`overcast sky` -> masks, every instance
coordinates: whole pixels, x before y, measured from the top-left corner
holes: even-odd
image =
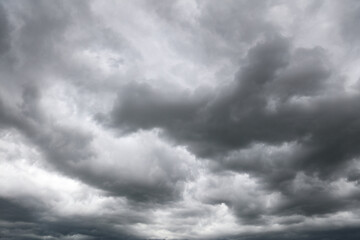
[[[0,0],[0,239],[110,239],[133,239],[158,238],[176,239],[315,240],[358,240],[360,236],[360,0],[299,1],[269,0],[194,0],[50,1]]]

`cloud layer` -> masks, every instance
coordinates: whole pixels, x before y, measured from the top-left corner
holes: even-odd
[[[360,15],[360,3],[351,0],[341,1],[168,1],[25,1],[17,0],[0,4],[0,235],[6,239],[143,239],[147,238],[220,239],[358,239],[360,222],[360,168],[359,155],[360,129],[359,55],[357,22]]]

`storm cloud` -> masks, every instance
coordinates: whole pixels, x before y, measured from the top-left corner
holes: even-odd
[[[139,239],[156,238],[181,239],[358,239],[360,222],[360,109],[358,26],[360,5],[357,1],[229,1],[150,1],[16,1],[0,1],[0,239]]]

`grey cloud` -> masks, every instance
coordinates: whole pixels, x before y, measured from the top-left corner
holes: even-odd
[[[173,106],[168,101],[162,104],[170,105],[163,109],[157,109],[157,104],[151,105],[149,103],[159,101],[154,93],[152,95],[153,99],[144,101],[139,100],[130,102],[128,107],[122,105],[126,98],[130,99],[137,95],[141,96],[140,89],[136,91],[127,90],[125,94],[119,93],[119,100],[113,111],[113,122],[126,129],[133,126],[144,129],[158,127],[162,125],[172,134],[177,135],[178,138],[188,141],[194,141],[194,145],[201,145],[194,151],[203,152],[201,155],[207,156],[207,152],[214,152],[223,148],[225,149],[236,143],[236,145],[246,144],[247,134],[238,134],[242,131],[253,131],[254,128],[243,127],[245,129],[234,128],[234,126],[241,127],[240,120],[236,120],[243,116],[236,116],[240,114],[246,115],[242,112],[251,111],[255,106],[264,107],[265,103],[261,95],[265,83],[272,80],[272,76],[276,70],[286,63],[286,59],[288,44],[287,40],[279,37],[272,37],[269,40],[257,45],[249,51],[249,60],[245,67],[240,71],[238,79],[231,88],[213,99],[209,99],[200,106],[196,102],[191,105],[186,100]],[[172,112],[178,109],[182,112],[187,112],[179,119],[173,119]],[[147,124],[141,124],[135,125],[139,121],[143,121]],[[249,120],[244,116],[244,121]],[[162,114],[156,112],[160,110]],[[261,112],[253,114],[263,114]],[[134,102],[134,108],[131,106]],[[205,139],[208,141],[201,141]]]
[[[117,106],[114,110],[114,116],[120,116],[118,120],[120,124],[124,123],[125,127],[125,131],[132,131],[142,125],[144,129],[151,128],[161,127],[165,125],[178,129],[177,124],[181,125],[182,124],[189,119],[192,119],[203,103],[201,101],[190,96],[184,99],[184,95],[176,94],[179,96],[158,93],[148,85],[144,83],[137,84],[133,84],[129,85],[122,91],[118,95]]]
[[[10,29],[5,10],[3,8],[2,3],[0,6],[0,12],[1,16],[0,23],[0,32],[1,36],[0,41],[0,56],[6,52],[10,47]]]
[[[30,222],[26,219],[24,214],[21,218],[16,218],[16,212],[9,213],[9,218],[6,219],[7,221],[6,227],[0,226],[0,232],[3,239],[40,239],[44,238],[53,239],[97,239],[106,237],[106,239],[138,239],[140,238],[128,233],[109,228],[107,222],[100,222],[96,219],[79,217],[70,219],[58,219],[50,221],[42,220],[38,218],[32,218]],[[7,211],[11,210],[11,206],[3,204]],[[25,209],[20,215],[28,212],[32,213],[30,209]],[[22,207],[17,207],[16,211],[24,210]]]
[[[355,239],[360,236],[359,230],[355,227],[349,227],[342,229],[333,229],[326,231],[321,230],[309,231],[291,231],[284,233],[274,233],[260,234],[256,234],[241,236],[242,239],[251,240],[261,240],[284,239],[305,240],[328,239],[332,240],[339,239]],[[240,239],[236,236],[234,237],[229,237],[229,239]]]
[[[155,16],[165,20],[165,23],[169,25],[168,30],[168,34],[172,44],[179,53],[181,55],[195,62],[199,65],[204,65],[208,67],[216,67],[223,66],[219,69],[218,74],[222,76],[232,73],[237,62],[240,61],[249,46],[259,39],[269,34],[273,34],[277,27],[263,18],[259,17],[266,14],[268,1],[234,1],[228,0],[220,2],[211,0],[212,1],[195,1],[187,3],[183,3],[180,1],[145,1],[146,8],[152,11]],[[225,61],[228,65],[222,66]],[[183,35],[178,34],[183,32]]]
[[[360,19],[360,6],[358,2],[356,1],[348,0],[345,5],[337,5],[337,7],[342,8],[342,12],[339,12],[340,23],[339,29],[342,34],[341,35],[344,40],[353,44],[356,44],[357,40],[359,36],[359,32],[357,29],[356,25],[357,23]]]
[[[303,139],[310,135],[310,144],[314,149],[309,151],[319,155],[312,165],[316,165],[324,158],[320,156],[323,147],[336,152],[337,156],[333,155],[335,161],[342,161],[341,152],[350,153],[357,150],[350,143],[343,147],[352,149],[330,148],[331,134],[336,134],[336,139],[342,136],[352,142],[356,137],[356,132],[347,132],[352,123],[356,125],[357,112],[354,108],[358,96],[350,97],[340,95],[329,97],[320,94],[308,100],[314,102],[312,107],[302,106],[301,99],[297,105],[286,99],[295,100],[297,96],[307,96],[306,91],[318,91],[322,89],[322,85],[331,76],[327,66],[323,66],[316,58],[322,58],[322,52],[318,49],[308,50],[298,49],[290,62],[295,58],[294,63],[287,68],[289,51],[286,40],[277,37],[256,46],[249,51],[247,63],[240,71],[232,90],[217,98],[208,100],[203,105],[194,104],[190,105],[185,101],[177,105],[157,97],[155,94],[144,94],[142,89],[128,89],[126,94],[119,94],[118,105],[114,107],[113,115],[114,123],[123,128],[149,128],[162,127],[171,135],[183,142],[188,142],[190,147],[195,147],[194,151],[202,156],[211,156],[211,153],[243,147],[253,142],[278,143]],[[279,107],[272,112],[266,108],[270,97],[277,98]],[[301,81],[297,87],[285,81]],[[305,58],[300,64],[296,62],[298,58]],[[278,91],[289,94],[287,96],[281,96]],[[175,119],[174,111],[181,116]],[[144,96],[144,102],[140,98],[135,96]],[[197,148],[198,145],[204,146],[204,149]],[[314,60],[320,66],[316,67]],[[161,102],[165,107],[155,102]],[[322,146],[315,147],[317,143]],[[316,55],[315,59],[311,55]]]
[[[1,198],[0,201],[0,208],[2,213],[1,215],[1,219],[4,220],[14,222],[30,222],[34,221],[35,218],[30,210],[20,205],[12,200]]]
[[[115,213],[100,218],[95,216],[84,214],[77,214],[70,216],[53,214],[54,209],[50,205],[47,198],[32,197],[22,198],[16,198],[0,197],[0,204],[1,215],[0,220],[0,230],[1,238],[8,239],[40,239],[44,238],[53,239],[98,239],[102,238],[111,239],[140,239],[140,235],[125,227],[137,223],[145,223],[149,221],[148,217],[138,212],[125,211],[121,214]],[[113,222],[117,222],[116,227],[113,226]],[[118,207],[109,205],[110,208]]]
[[[326,91],[327,85],[327,80],[331,74],[331,66],[327,59],[326,51],[320,47],[317,47],[313,49],[305,49],[301,48],[296,50],[293,56],[290,66],[280,73],[278,79],[276,79],[277,83],[274,87],[275,96],[287,97],[291,97],[295,95],[302,96],[312,96],[321,94],[321,91]]]
[[[97,159],[98,155],[91,146],[93,137],[91,134],[75,128],[58,125],[53,125],[45,119],[36,121],[27,115],[27,108],[37,108],[36,104],[31,106],[31,101],[27,101],[25,105],[19,109],[5,109],[10,106],[4,106],[3,111],[6,115],[2,117],[5,126],[12,127],[23,133],[31,144],[39,149],[45,156],[49,163],[57,169],[68,175],[82,180],[96,187],[109,191],[109,193],[118,196],[124,196],[136,202],[155,202],[172,201],[178,197],[185,181],[190,175],[186,170],[176,169],[179,164],[174,164],[175,168],[170,165],[169,158],[181,160],[177,157],[173,156],[165,149],[158,148],[149,152],[150,155],[146,156],[150,161],[154,159],[156,165],[153,166],[160,176],[153,173],[149,173],[145,176],[136,175],[125,175],[127,170],[123,170],[118,166],[112,170],[111,169],[100,172],[93,169],[90,163],[93,159]],[[24,99],[28,98],[31,93],[24,93]],[[120,169],[123,173],[118,176]],[[122,159],[122,155],[117,158]]]
[[[334,80],[342,77],[332,73],[331,65],[327,60],[323,48],[305,49],[292,49],[289,40],[278,36],[272,36],[251,48],[230,90],[224,90],[214,98],[207,98],[207,102],[189,104],[187,99],[175,105],[165,98],[158,97],[155,93],[149,94],[141,88],[127,88],[126,94],[119,93],[118,101],[112,113],[113,125],[123,129],[141,129],[162,128],[170,136],[181,144],[185,144],[200,157],[209,157],[221,162],[228,151],[244,148],[254,143],[279,144],[294,141],[300,146],[297,151],[288,153],[280,170],[276,164],[263,172],[261,163],[253,163],[253,171],[270,189],[287,194],[287,184],[295,179],[297,173],[302,170],[307,174],[317,174],[323,179],[332,179],[346,166],[346,162],[358,156],[359,152],[356,144],[358,137],[358,122],[359,112],[354,108],[359,100],[358,95],[348,96],[343,92],[334,90],[338,87],[333,85]],[[306,214],[326,213],[339,210],[346,205],[343,200],[331,198],[325,194],[319,193],[317,204],[313,207],[303,207],[316,200],[306,197],[303,201],[299,195],[287,195],[295,212]],[[238,164],[237,171],[246,172],[250,169],[242,164],[243,159],[239,156],[232,165],[222,164],[226,169],[235,170],[233,166]],[[276,99],[273,108],[268,106],[270,99]],[[271,157],[263,162],[272,161]],[[308,100],[311,105],[306,105]],[[179,113],[178,117],[173,113]]]
[[[118,196],[124,196],[136,202],[156,202],[171,201],[179,197],[184,181],[188,178],[187,173],[168,167],[167,158],[173,157],[160,152],[153,151],[148,158],[158,159],[160,170],[168,174],[159,176],[155,179],[144,180],[141,176],[119,176],[115,170],[99,173],[86,163],[96,158],[97,154],[91,146],[93,138],[92,134],[86,131],[80,130],[66,124],[67,119],[58,119],[61,124],[55,124],[46,115],[46,110],[41,105],[42,95],[52,83],[47,74],[60,72],[67,77],[74,74],[78,77],[85,77],[62,64],[66,60],[59,50],[65,46],[57,42],[63,42],[67,45],[66,34],[75,19],[72,14],[88,23],[92,18],[89,8],[85,2],[79,2],[73,5],[68,2],[51,4],[34,0],[33,4],[28,3],[14,2],[10,5],[19,21],[24,21],[22,28],[13,35],[14,51],[10,52],[17,59],[15,63],[7,59],[2,59],[2,64],[4,78],[0,81],[4,82],[5,91],[0,93],[0,123],[3,128],[14,128],[26,136],[30,144],[40,150],[51,165],[63,173],[86,182],[99,188],[106,190],[111,194]],[[110,48],[118,48],[119,43],[112,32],[101,29],[103,34],[95,41],[89,40],[91,45],[95,44],[108,46],[110,41],[114,46]],[[6,68],[9,63],[16,71]],[[80,84],[75,80],[70,79],[70,83]],[[11,31],[4,27],[4,31]],[[70,70],[69,74],[64,70]]]
[[[122,212],[121,206],[102,207],[98,216],[55,216],[47,207],[48,199],[26,199],[22,196],[4,197],[12,194],[9,189],[1,190],[0,203],[0,233],[7,239],[134,239],[140,236],[135,230],[173,236],[210,237],[212,229],[227,239],[357,239],[358,231],[349,227],[357,224],[359,203],[359,112],[357,106],[360,99],[356,83],[350,86],[344,72],[348,66],[335,58],[356,48],[358,4],[353,1],[342,3],[265,1],[145,1],[132,1],[115,4],[79,1],[75,2],[20,1],[2,2],[0,8],[0,130],[5,133],[19,132],[31,151],[38,151],[45,161],[30,159],[42,163],[41,167],[100,190],[98,194],[115,199],[126,199],[128,211]],[[320,33],[329,24],[334,30],[334,39],[343,39],[342,46],[332,46]],[[306,36],[291,35],[293,31],[306,32],[313,18],[324,22],[313,25],[315,31]],[[224,220],[246,232],[239,235],[221,225]],[[329,221],[339,221],[339,228],[328,232],[334,226]],[[307,15],[290,17],[295,12],[304,10]],[[286,30],[287,18],[297,23],[289,23],[294,29]],[[274,224],[280,228],[281,235],[271,231]],[[260,234],[247,234],[247,229],[256,229]],[[277,14],[274,21],[268,15],[272,10]],[[325,40],[323,45],[311,43],[319,39]],[[356,50],[349,60],[356,62]],[[6,164],[20,164],[6,158]],[[175,87],[192,84],[178,91]],[[148,40],[156,42],[147,46]],[[187,74],[182,69],[194,71]]]

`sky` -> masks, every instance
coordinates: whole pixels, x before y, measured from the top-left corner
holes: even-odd
[[[145,0],[91,1],[0,0],[0,239],[90,240],[94,239],[125,240],[156,239],[271,240],[360,240],[360,83],[360,2],[355,0]]]

